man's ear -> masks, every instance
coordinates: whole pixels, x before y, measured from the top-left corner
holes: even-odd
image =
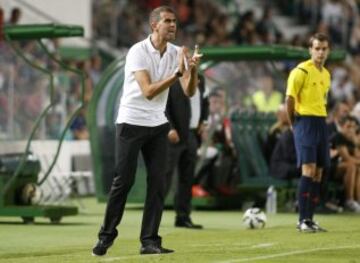
[[[152,21],[150,24],[152,31],[153,32],[154,32],[157,25],[157,22],[156,21]]]

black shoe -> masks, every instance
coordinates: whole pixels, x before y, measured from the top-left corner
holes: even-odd
[[[105,242],[104,240],[98,240],[98,241],[92,251],[92,255],[95,256],[104,256],[107,252],[108,248],[112,247],[113,241],[109,242]]]
[[[312,225],[312,228],[314,228],[316,232],[328,232],[327,230],[323,228],[316,222],[315,221],[311,221]]]
[[[140,254],[164,254],[173,253],[174,251],[174,250],[163,248],[162,246],[152,245],[148,245],[146,246],[142,246],[140,249]]]
[[[303,220],[302,222],[298,222],[297,227],[297,229],[301,232],[328,232],[328,231],[320,226],[317,222],[310,220]]]
[[[184,220],[180,219],[176,219],[175,223],[175,227],[182,227],[192,229],[203,229],[203,226],[198,224],[194,224],[191,220],[192,219],[186,219]]]

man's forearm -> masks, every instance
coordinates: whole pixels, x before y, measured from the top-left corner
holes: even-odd
[[[178,80],[178,77],[174,74],[165,79],[155,82],[151,83],[151,80],[147,73],[146,74],[142,73],[135,73],[135,78],[138,82],[145,97],[150,100],[162,92],[167,89],[172,85]]]
[[[190,72],[190,73],[184,75],[183,86],[184,84],[184,92],[186,96],[190,97],[194,95],[198,84],[198,77],[197,68],[194,67]]]
[[[286,101],[286,106],[288,119],[292,127],[293,123],[294,125],[295,119],[295,101],[293,97],[289,96],[287,96]]]

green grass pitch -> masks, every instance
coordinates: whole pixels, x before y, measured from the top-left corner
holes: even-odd
[[[268,215],[267,225],[264,229],[256,230],[246,230],[242,224],[242,211],[194,211],[192,215],[194,222],[204,224],[205,230],[190,230],[173,227],[174,212],[168,209],[164,213],[160,233],[163,238],[163,247],[175,249],[175,253],[166,255],[153,255],[147,256],[139,255],[139,237],[142,209],[126,209],[122,224],[118,227],[119,236],[115,243],[106,256],[100,258],[91,256],[91,249],[95,242],[97,232],[102,220],[105,204],[97,204],[94,198],[88,198],[84,200],[85,207],[79,215],[71,217],[64,217],[60,225],[51,225],[46,218],[36,218],[35,225],[23,225],[20,218],[0,217],[0,263],[44,263],[63,262],[74,263],[81,262],[85,263],[98,262],[177,262],[181,263],[212,262],[216,263],[245,262],[300,262],[333,263],[346,262],[351,263],[360,262],[360,215],[352,214],[330,215],[319,215],[316,219],[330,232],[324,233],[298,233],[295,228],[297,218],[296,214],[284,214]]]

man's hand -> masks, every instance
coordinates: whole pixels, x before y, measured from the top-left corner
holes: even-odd
[[[189,63],[189,65],[190,69],[195,68],[199,65],[201,57],[204,55],[202,54],[200,54],[199,51],[199,46],[197,45],[195,45],[195,47],[193,55],[190,60]]]
[[[203,122],[201,123],[200,124],[197,130],[198,135],[202,136],[203,133],[206,132],[207,127],[207,123]]]
[[[330,149],[330,158],[333,158],[339,155],[339,153],[337,149]]]
[[[192,57],[190,56],[189,51],[186,47],[182,47],[179,53],[179,61],[178,72],[183,73],[183,77],[180,78],[180,82],[186,96],[190,97],[194,95],[198,84],[198,66],[200,62],[200,59],[203,55],[199,53],[199,49],[197,45],[196,46]]]
[[[169,139],[170,143],[175,144],[179,142],[180,140],[179,136],[176,130],[175,129],[171,129],[168,134],[168,141]]]
[[[195,47],[193,55],[191,56],[187,47],[183,46],[180,51],[179,56],[179,62],[178,67],[180,72],[183,73],[191,71],[193,68],[197,68],[200,62],[200,58],[204,55],[199,53],[199,49],[198,45],[195,45]]]

